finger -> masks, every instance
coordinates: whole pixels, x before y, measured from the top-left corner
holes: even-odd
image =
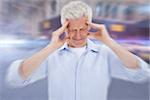
[[[103,29],[104,25],[105,24],[99,24],[87,22],[87,24],[91,27],[95,29]]]
[[[63,27],[61,27],[54,32],[53,31],[54,35],[58,35],[58,36],[64,33],[69,23],[67,20],[62,26]]]
[[[63,38],[61,39],[64,40],[65,40],[69,38],[68,34],[64,34]]]
[[[68,43],[69,41],[69,37],[65,37],[62,41],[63,43],[66,42]]]
[[[92,34],[96,34],[96,32],[88,32],[88,35]]]
[[[60,34],[64,32],[65,32],[65,31],[67,28],[69,24],[69,21],[66,21],[59,30],[59,32]]]
[[[87,36],[89,37],[87,38],[92,39],[96,39],[94,34],[91,34]]]
[[[97,34],[94,32],[88,32],[88,36],[95,36]]]
[[[62,25],[64,26],[62,26],[65,30],[69,24],[69,21],[67,21]]]
[[[93,35],[91,34],[96,35],[101,34],[99,31],[95,32],[90,32],[92,31],[88,32],[88,35]]]

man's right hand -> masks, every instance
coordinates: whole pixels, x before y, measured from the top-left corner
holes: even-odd
[[[69,23],[67,20],[62,26],[63,27],[61,27],[52,33],[52,35],[51,44],[52,44],[58,47],[62,46],[67,40],[69,38],[65,35],[64,39],[60,39],[60,37],[65,31],[66,30]]]

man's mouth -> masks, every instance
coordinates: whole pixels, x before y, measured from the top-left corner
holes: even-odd
[[[84,39],[72,39],[75,41],[82,41]]]

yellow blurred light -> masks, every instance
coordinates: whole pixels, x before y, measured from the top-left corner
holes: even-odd
[[[50,22],[49,21],[45,21],[43,24],[43,28],[46,29],[50,28],[51,26]]]
[[[125,30],[125,26],[124,25],[116,24],[112,24],[110,28],[112,32],[113,31],[118,32],[123,32]]]

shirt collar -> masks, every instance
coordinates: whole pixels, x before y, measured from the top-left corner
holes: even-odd
[[[99,49],[98,47],[95,43],[94,44],[92,40],[88,39],[87,40],[87,50],[92,51],[97,53],[98,51],[99,53]],[[67,42],[65,42],[64,45],[59,48],[58,51],[65,51],[63,50],[69,51],[69,48]]]
[[[99,52],[99,46],[95,44],[92,40],[88,39],[87,40],[87,49],[90,51],[97,52],[95,53]]]

